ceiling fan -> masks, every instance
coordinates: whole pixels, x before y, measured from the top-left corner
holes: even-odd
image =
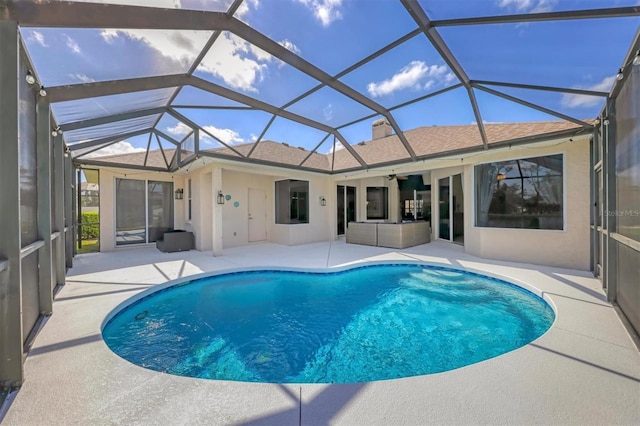
[[[410,177],[401,175],[399,176],[395,174],[390,174],[389,176],[388,174],[388,179],[391,180],[395,179],[400,180],[406,180]]]

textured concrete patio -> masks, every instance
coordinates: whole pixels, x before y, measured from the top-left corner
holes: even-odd
[[[599,282],[586,272],[493,261],[467,256],[459,247],[437,242],[400,251],[347,244],[340,241],[289,247],[266,243],[225,250],[223,257],[212,257],[209,252],[161,253],[153,247],[120,250],[110,253],[76,256],[65,286],[54,301],[54,313],[39,334],[25,364],[26,381],[13,402],[3,422],[7,425],[122,424],[221,424],[318,425],[331,424],[360,425],[489,424],[640,424],[640,355],[612,307],[606,301]],[[552,301],[557,311],[557,321],[545,335],[523,348],[477,364],[440,374],[354,385],[276,385],[203,380],[169,375],[141,368],[122,359],[108,349],[101,337],[101,323],[114,307],[142,291],[174,279],[210,271],[242,267],[273,266],[323,268],[380,260],[421,261],[492,274],[530,288]]]

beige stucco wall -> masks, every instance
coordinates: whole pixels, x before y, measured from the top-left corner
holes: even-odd
[[[463,174],[464,204],[464,247],[466,252],[482,257],[588,270],[590,266],[589,211],[589,162],[588,135],[573,140],[554,140],[532,146],[497,149],[472,154],[411,163],[391,169],[360,171],[339,176],[331,176],[266,166],[248,165],[218,161],[204,165],[200,165],[176,175],[107,169],[101,169],[101,250],[106,251],[115,249],[114,198],[114,178],[120,177],[174,181],[174,188],[184,188],[184,201],[175,200],[175,227],[193,231],[196,237],[196,249],[221,253],[222,249],[249,244],[248,221],[248,196],[250,188],[265,190],[266,198],[266,241],[288,245],[293,245],[336,239],[336,185],[355,186],[357,191],[357,221],[366,221],[366,188],[380,186],[389,188],[389,222],[400,220],[399,194],[397,181],[388,179],[389,174],[422,174],[432,186],[432,238],[437,240],[438,220],[438,179],[459,173]],[[475,226],[473,179],[474,165],[482,163],[553,154],[564,153],[564,216],[565,228],[561,231],[513,229],[479,228]],[[283,179],[309,180],[309,224],[281,225],[275,223],[274,181]],[[187,181],[192,178],[192,218],[187,220]],[[220,207],[214,202],[218,189],[232,198]],[[328,204],[322,207],[318,199],[323,196]]]
[[[115,239],[115,179],[120,178],[144,180],[150,180],[174,182],[174,190],[182,187],[182,178],[168,173],[158,173],[120,169],[100,169],[100,247],[101,251],[111,251],[116,248]],[[184,225],[184,216],[183,212],[180,208],[180,201],[174,199],[174,228],[182,228]]]
[[[223,214],[222,218],[223,224],[223,247],[227,248],[245,245],[249,243],[248,203],[249,197],[249,188],[253,189],[264,190],[266,197],[266,240],[269,240],[272,230],[270,225],[273,221],[273,204],[274,192],[272,188],[273,178],[269,176],[264,176],[255,174],[243,173],[231,170],[223,170],[222,175],[223,185],[223,193],[231,197],[222,207]],[[233,206],[235,202],[238,202],[238,207]]]
[[[275,181],[283,179],[299,179],[309,181],[309,224],[294,224],[290,225],[276,224],[272,221],[271,241],[277,243],[288,245],[295,245],[329,240],[334,239],[335,229],[335,187],[330,177],[316,174],[297,174],[293,175],[282,175],[274,177],[271,185],[270,192],[275,192]],[[327,206],[321,206],[319,199],[322,195],[327,201]],[[275,212],[275,206],[272,202],[271,209]]]
[[[390,221],[398,221],[399,208],[397,184],[386,177],[390,174],[423,174],[432,187],[432,239],[437,239],[439,226],[438,179],[462,173],[464,197],[464,248],[466,252],[481,257],[586,270],[590,269],[589,206],[589,154],[588,135],[579,138],[555,140],[533,146],[508,148],[428,161],[422,161],[401,166],[394,166],[393,170],[369,170],[365,179],[360,171],[343,177],[335,184],[356,186],[358,193],[357,217],[360,222],[366,220],[366,186],[389,186]],[[475,227],[475,211],[473,171],[475,165],[488,162],[564,153],[564,231],[485,228]]]
[[[187,221],[185,227],[196,235],[196,249],[209,251],[216,243],[216,237],[213,231],[217,220],[221,220],[221,248],[230,248],[249,244],[249,189],[263,190],[266,196],[266,232],[265,241],[288,245],[294,245],[328,240],[332,238],[332,230],[335,226],[335,219],[331,213],[335,210],[332,194],[332,179],[328,176],[303,172],[291,171],[263,166],[251,166],[222,163],[210,163],[185,174],[185,197],[183,210],[186,216],[187,194],[186,179],[191,179],[193,192],[191,221]],[[284,225],[275,224],[274,214],[275,210],[275,180],[294,179],[309,181],[309,224]],[[231,200],[225,200],[225,204],[220,206],[216,204],[216,199],[218,188]],[[216,181],[214,171],[217,168],[221,170],[221,180]],[[326,197],[327,205],[321,206],[319,200],[320,196]]]
[[[465,214],[465,248],[467,252],[481,257],[587,270],[590,268],[590,218],[589,157],[588,140],[573,141],[543,148],[530,148],[525,150],[484,155],[481,162],[495,161],[554,154],[564,153],[564,230],[511,229],[481,228],[475,227],[473,214]],[[465,194],[473,194],[473,166],[465,166],[464,186]],[[474,199],[465,195],[465,211],[474,212]]]

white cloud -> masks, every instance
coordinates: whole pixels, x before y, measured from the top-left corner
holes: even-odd
[[[604,101],[602,97],[584,95],[574,94],[563,94],[561,102],[562,106],[569,108],[578,108],[595,106],[600,104]],[[615,76],[604,77],[604,79],[598,83],[587,87],[577,87],[581,89],[604,92],[609,92],[611,89],[615,80]]]
[[[322,109],[323,115],[326,121],[331,121],[333,118],[333,111],[332,104],[328,104],[323,110]]]
[[[143,152],[147,150],[144,148],[134,148],[129,142],[125,141],[121,141],[111,145],[89,154],[84,157],[88,158],[105,156],[134,153],[137,152]]]
[[[100,35],[106,43],[111,44],[122,37],[135,41],[144,43],[156,51],[158,55],[173,63],[174,72],[185,71],[190,65],[210,36],[210,32],[198,31],[176,31],[142,30],[114,30],[110,29],[101,31]]]
[[[224,128],[220,128],[211,125],[202,127],[202,129],[214,136],[223,142],[229,145],[246,142],[239,133],[231,129]],[[192,128],[182,122],[178,122],[174,127],[167,127],[166,130],[169,134],[182,138],[187,135],[192,131]],[[200,131],[200,141],[204,144],[212,145],[217,142],[206,133]],[[257,139],[256,135],[251,135],[253,140]]]
[[[299,56],[301,52],[299,48],[292,42],[287,39],[278,42],[279,44]]]
[[[32,30],[27,38],[27,41],[32,42],[38,43],[39,44],[43,47],[48,47],[48,46],[45,41],[44,35],[40,32],[38,31]]]
[[[330,149],[329,148],[328,154],[330,154],[334,152],[334,150],[337,151],[341,150],[345,148],[343,144],[340,141],[336,140],[334,145],[333,143]]]
[[[185,124],[181,122],[179,122],[173,127],[167,127],[166,130],[169,134],[180,137],[181,138],[187,135],[193,131],[193,129]]]
[[[231,129],[221,129],[211,125],[203,127],[203,129],[210,133],[226,144],[231,145],[246,142],[239,133]],[[212,139],[207,135],[202,133],[202,140],[211,143],[206,139]]]
[[[119,36],[118,31],[111,29],[101,30],[100,34],[104,41],[108,43],[108,44],[112,44],[114,40],[118,38]]]
[[[80,81],[84,83],[88,83],[95,82],[96,80],[90,77],[89,77],[85,74],[76,73],[74,74],[68,74],[69,77],[76,80]]]
[[[374,97],[379,97],[391,94],[399,90],[407,89],[418,90],[422,88],[427,89],[438,83],[444,82],[448,81],[448,68],[444,65],[428,65],[422,61],[413,61],[398,72],[388,79],[378,82],[372,82],[367,85],[367,90],[370,95]]]
[[[206,56],[198,68],[199,70],[221,78],[229,87],[249,92],[257,92],[257,84],[263,81],[266,72],[268,68],[267,64],[276,59],[269,54],[231,33],[223,33]]]
[[[248,92],[257,92],[257,84],[263,81],[269,63],[280,64],[281,61],[232,33],[223,32],[198,67],[199,71],[219,77],[230,87]],[[205,31],[167,31],[145,30],[103,30],[100,34],[105,42],[111,44],[121,37],[144,43],[156,51],[157,55],[168,63],[168,72],[184,72],[192,63],[212,33]],[[298,48],[288,40],[284,40],[281,44],[295,53],[300,52]]]
[[[76,54],[80,54],[81,50],[77,42],[72,38],[67,35],[65,35],[66,39],[66,45],[72,52]]]
[[[557,4],[558,0],[497,0],[498,7],[516,11],[520,13],[539,13],[552,11],[554,6]]]
[[[328,27],[332,23],[337,20],[342,19],[342,14],[340,10],[343,0],[297,0],[313,12],[314,16],[319,20],[324,27]]]

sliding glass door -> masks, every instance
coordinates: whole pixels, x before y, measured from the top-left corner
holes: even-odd
[[[464,200],[462,178],[462,174],[458,174],[448,177],[439,179],[438,183],[439,219],[439,223],[438,238],[454,242],[460,244],[464,244]]]
[[[354,187],[338,185],[337,188],[337,235],[344,235],[348,226],[348,223],[356,220],[356,188]]]
[[[148,201],[147,213],[148,215],[148,242],[154,242],[162,238],[164,233],[173,228],[174,221],[173,212],[173,184],[169,182],[148,181],[147,185]]]
[[[117,178],[116,183],[116,246],[154,242],[173,226],[173,184],[169,182],[160,182]]]

